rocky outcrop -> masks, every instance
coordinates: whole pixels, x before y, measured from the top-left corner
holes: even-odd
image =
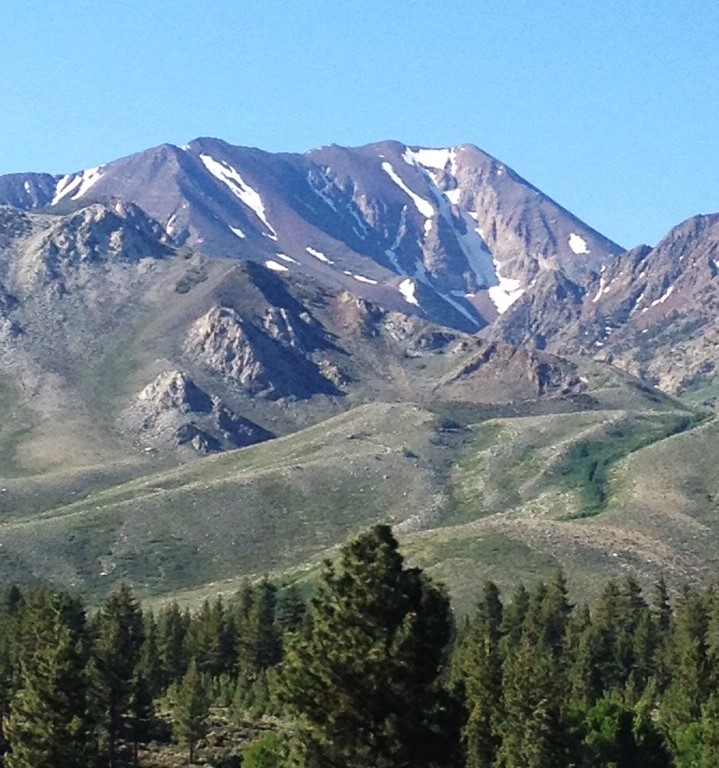
[[[582,381],[574,364],[567,360],[534,350],[493,342],[481,342],[477,352],[444,378],[437,388],[436,392],[446,398],[489,403],[530,401],[545,397],[575,395],[586,391],[586,384]]]
[[[190,448],[201,453],[248,446],[272,438],[271,433],[253,422],[234,413],[216,396],[211,396],[199,387],[182,371],[170,370],[160,374],[139,393],[136,401],[124,415],[125,428],[131,430],[142,444],[158,447]]]
[[[618,366],[672,394],[699,384],[716,374],[716,347],[719,331],[719,214],[694,217],[676,227],[654,248],[639,246],[609,261],[594,272],[574,282],[558,270],[544,270],[537,277],[533,286],[483,335],[517,345],[526,344],[558,354],[581,353]]]
[[[172,410],[176,410],[182,413],[195,412],[209,413],[212,409],[212,399],[180,371],[172,370],[160,374],[138,394],[138,398],[150,404],[157,413]]]
[[[285,397],[305,398],[317,393],[340,394],[336,385],[322,374],[317,363],[307,356],[292,321],[284,310],[275,308],[267,311],[262,329],[237,313],[233,308],[215,306],[195,322],[188,331],[184,346],[186,354],[199,361],[208,368],[230,380],[248,394],[261,395],[272,398]]]
[[[23,293],[34,291],[39,287],[49,287],[58,295],[75,287],[84,287],[93,277],[98,278],[98,268],[105,265],[137,265],[145,259],[162,259],[170,255],[173,251],[168,237],[157,223],[150,219],[134,204],[117,201],[112,203],[91,205],[44,227],[38,234],[28,240],[20,258],[11,271],[18,291]]]

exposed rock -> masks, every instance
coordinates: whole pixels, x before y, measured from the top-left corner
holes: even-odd
[[[60,294],[72,287],[84,286],[98,266],[109,263],[136,264],[147,258],[158,259],[167,257],[172,251],[168,238],[158,224],[150,219],[134,204],[118,201],[105,204],[95,204],[60,219],[30,239],[13,271],[14,278],[20,291],[35,290],[38,285],[48,286]]]
[[[546,270],[538,275],[534,285],[484,335],[514,344],[529,344],[558,354],[583,353],[614,364],[670,393],[677,393],[715,375],[716,345],[719,333],[719,214],[694,217],[676,227],[654,248],[639,246],[609,261],[598,270],[574,282],[557,270]]]
[[[138,395],[140,400],[148,401],[158,412],[175,409],[183,413],[192,411],[208,413],[212,410],[212,399],[181,372],[176,370],[160,373],[156,379],[145,387]]]
[[[334,384],[322,375],[317,365],[304,354],[293,324],[281,310],[270,311],[266,317],[265,328],[260,329],[229,307],[213,307],[190,327],[185,342],[185,352],[200,359],[207,367],[231,380],[249,394],[261,394],[273,398],[286,396],[307,397],[315,393],[339,394]]]
[[[171,370],[160,374],[138,394],[137,402],[124,413],[124,423],[142,442],[157,446],[190,447],[201,453],[248,446],[272,438],[273,434],[253,422],[236,414],[226,407],[219,397],[207,394],[181,371]]]
[[[575,365],[569,361],[542,352],[495,342],[484,342],[476,354],[443,379],[437,389],[445,397],[477,402],[502,402],[535,400],[543,396],[577,395],[587,390],[586,385],[579,376]]]

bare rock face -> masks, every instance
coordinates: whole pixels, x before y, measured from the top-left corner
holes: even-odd
[[[184,414],[191,411],[208,413],[212,408],[212,403],[210,397],[198,387],[180,371],[174,370],[159,374],[156,379],[145,387],[138,395],[139,399],[149,403],[159,412],[175,409]]]
[[[671,393],[678,393],[716,374],[716,348],[719,328],[719,214],[692,217],[676,227],[654,248],[640,246],[617,256],[591,273],[573,280],[557,270],[545,270],[539,273],[532,287],[483,335],[517,345],[527,344],[558,354],[585,354],[615,365]]]
[[[191,326],[184,344],[187,352],[198,356],[206,366],[228,378],[232,379],[250,393],[260,392],[271,386],[267,368],[259,357],[246,331],[244,321],[232,308],[214,307]]]
[[[30,238],[13,272],[18,289],[23,292],[35,291],[39,286],[48,286],[58,294],[74,287],[84,287],[100,266],[110,264],[137,265],[144,259],[166,258],[172,251],[168,238],[160,226],[149,218],[134,204],[117,201],[112,203],[91,205],[63,218],[44,228],[35,236]]]
[[[304,398],[316,393],[339,394],[334,384],[322,374],[317,364],[306,355],[295,326],[284,309],[271,308],[264,318],[263,327],[259,328],[230,308],[215,306],[190,327],[185,342],[186,353],[200,360],[205,366],[229,379],[247,393],[275,398],[289,396]]]
[[[189,447],[201,453],[248,446],[272,438],[272,434],[255,423],[236,414],[224,405],[219,397],[210,395],[201,389],[183,372],[176,370],[162,372],[138,394],[137,401],[124,413],[124,421],[137,436],[140,441],[158,447]]]
[[[482,342],[476,354],[443,379],[437,389],[446,397],[477,402],[492,402],[531,401],[541,397],[580,394],[586,390],[586,386],[579,377],[576,366],[569,361],[539,351],[493,342]]]

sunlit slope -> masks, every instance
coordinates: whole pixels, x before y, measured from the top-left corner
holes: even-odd
[[[299,566],[373,521],[382,520],[418,527],[436,503],[440,487],[433,464],[444,465],[443,454],[454,449],[443,445],[442,430],[433,415],[414,406],[377,404],[360,408],[293,435],[246,449],[222,454],[93,493],[78,501],[37,514],[7,519],[0,527],[3,577],[26,580],[28,573],[99,594],[121,579],[129,579],[144,593],[165,593],[214,580]]]
[[[604,578],[632,573],[646,583],[663,573],[673,582],[711,579],[719,550],[719,517],[716,506],[717,483],[714,468],[719,457],[719,428],[714,420],[704,423],[684,413],[597,412],[487,421],[473,429],[475,440],[454,467],[449,478],[447,513],[441,526],[418,534],[407,544],[416,561],[449,584],[459,605],[467,605],[483,578],[491,578],[506,586],[546,576],[560,563],[565,567],[578,594],[591,595]]]
[[[453,419],[413,405],[379,403],[363,406],[289,436],[123,482],[34,514],[6,512],[0,528],[0,568],[5,579],[49,578],[98,598],[121,580],[128,579],[147,597],[188,593],[198,597],[221,589],[232,591],[244,576],[311,573],[319,561],[348,535],[380,519],[394,523],[410,558],[446,582],[460,607],[466,606],[485,577],[505,585],[537,579],[563,562],[581,593],[590,593],[598,577],[631,571],[648,580],[662,571],[675,578],[703,578],[710,572],[715,550],[713,466],[719,452],[716,426],[687,411],[592,411],[458,421],[458,413],[473,414],[472,407],[455,409]]]

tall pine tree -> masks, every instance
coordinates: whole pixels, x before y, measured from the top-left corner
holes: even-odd
[[[95,743],[88,703],[87,664],[87,642],[83,614],[78,605],[65,595],[43,589],[31,594],[23,616],[22,643],[19,655],[21,690],[12,698],[6,730],[10,751],[5,760],[6,768],[86,768],[93,763]]]
[[[451,629],[449,602],[443,591],[432,585],[419,569],[406,568],[390,528],[379,524],[343,547],[338,564],[326,563],[318,590],[309,605],[307,618],[300,631],[290,637],[283,666],[284,698],[297,720],[294,744],[294,762],[308,768],[351,766],[355,768],[392,768],[406,765],[415,768],[437,768],[456,764],[459,726],[458,710],[439,682]]]

